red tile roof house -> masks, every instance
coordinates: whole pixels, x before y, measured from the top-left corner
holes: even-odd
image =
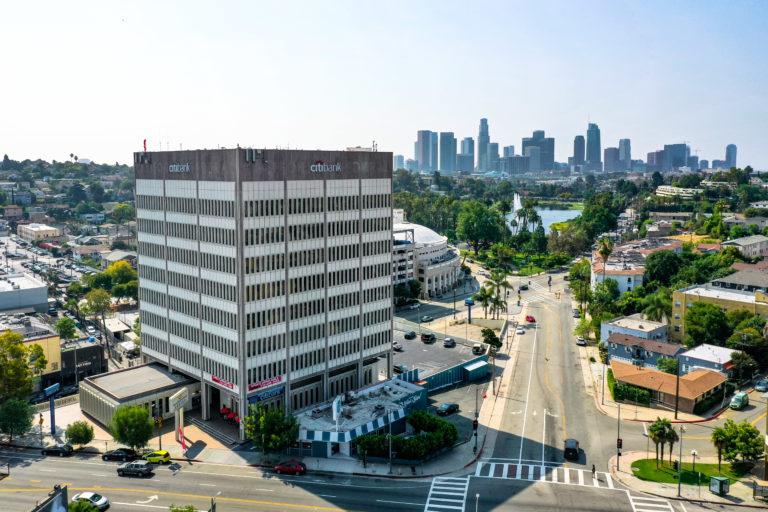
[[[611,361],[611,367],[615,379],[618,384],[625,384],[647,389],[651,395],[651,401],[664,404],[669,407],[675,408],[677,376],[663,372],[616,361]],[[726,377],[714,371],[708,370],[695,370],[679,378],[679,411],[693,413],[697,403],[714,394],[723,392],[723,387],[727,381]]]

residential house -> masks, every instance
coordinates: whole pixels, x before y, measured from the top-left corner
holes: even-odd
[[[737,247],[743,255],[749,258],[759,258],[765,256],[768,251],[768,237],[761,235],[753,235],[751,236],[743,237],[727,241],[721,243],[721,247]]]
[[[731,348],[718,346],[707,344],[702,344],[694,348],[686,351],[680,355],[681,365],[681,375],[687,374],[694,371],[704,369],[716,371],[730,378],[733,367],[732,356],[733,352],[742,352]]]
[[[649,320],[644,318],[642,314],[638,313],[632,315],[615,318],[609,321],[602,322],[601,327],[601,340],[607,340],[611,335],[615,333],[627,335],[649,340],[664,342],[668,341],[669,328],[668,324]]]
[[[605,340],[605,345],[608,351],[609,362],[618,361],[639,366],[645,366],[656,370],[660,358],[673,358],[686,350],[681,344],[649,340],[625,334],[613,333]]]
[[[695,302],[703,302],[713,304],[726,312],[742,309],[763,317],[768,316],[768,295],[760,290],[752,292],[715,286],[711,284],[695,285],[673,292],[673,317],[671,323],[670,339],[681,342],[685,336],[685,313]]]
[[[768,290],[768,271],[755,269],[750,269],[746,270],[742,270],[711,282],[712,286],[730,289],[742,290],[752,292],[759,290],[763,291]]]
[[[743,270],[755,269],[758,270],[768,270],[768,261],[764,260],[761,260],[753,264],[749,263],[738,262],[734,262],[731,267],[732,268],[738,271]]]
[[[80,261],[84,259],[90,259],[93,261],[99,261],[101,257],[101,253],[106,253],[110,252],[108,246],[96,245],[88,245],[84,246],[77,246],[72,249],[73,257],[75,260]]]
[[[104,255],[101,259],[101,264],[104,269],[110,266],[110,265],[119,261],[125,261],[129,263],[135,269],[137,265],[137,253],[132,251],[114,250]]]
[[[649,391],[653,402],[661,403],[671,408],[678,407],[681,412],[693,413],[697,404],[713,394],[722,393],[723,387],[727,381],[726,377],[716,372],[708,370],[695,370],[679,378],[675,375],[651,369],[615,361],[610,366],[617,383],[639,387]]]
[[[723,222],[727,227],[740,226],[746,229],[752,224],[756,225],[761,232],[768,224],[768,217],[761,216],[751,217],[745,217],[733,215],[731,216],[727,216],[723,218]]]
[[[653,222],[660,221],[666,221],[670,223],[677,221],[684,224],[691,219],[692,213],[690,212],[649,212],[649,217]]]
[[[657,238],[669,236],[672,230],[672,223],[664,220],[652,223],[646,226],[646,236],[649,238]]]
[[[21,219],[23,216],[23,210],[20,206],[14,205],[10,205],[3,208],[3,214],[4,218],[8,220],[17,219]]]
[[[717,243],[699,243],[696,247],[695,251],[701,254],[715,254],[720,252],[721,248],[721,244]]]
[[[682,250],[682,241],[660,238],[647,238],[616,246],[604,266],[596,247],[593,248],[591,271],[591,285],[593,289],[604,279],[613,279],[617,282],[619,291],[621,294],[634,289],[643,284],[643,276],[645,269],[645,260],[649,254],[661,250],[670,250],[680,254]],[[605,272],[602,271],[605,265]]]
[[[105,213],[88,213],[86,214],[82,214],[79,216],[81,220],[93,224],[99,224],[105,221]]]

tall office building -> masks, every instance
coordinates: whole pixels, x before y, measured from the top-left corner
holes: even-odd
[[[574,165],[583,165],[585,162],[585,138],[581,135],[577,135],[574,139],[573,160]]]
[[[540,147],[536,146],[531,146],[526,148],[524,156],[528,158],[528,172],[538,172],[542,170],[541,163],[541,152]]]
[[[687,166],[687,160],[690,150],[688,146],[684,144],[673,144],[664,146],[664,162],[662,168],[663,172],[668,172],[678,168]]]
[[[403,155],[395,155],[393,158],[393,169],[395,170],[400,169],[404,169],[405,167],[405,159]]]
[[[456,171],[465,171],[472,172],[474,169],[474,156],[471,154],[466,154],[462,153],[457,155],[456,162]]]
[[[665,152],[662,150],[647,153],[646,166],[646,171],[649,172],[662,171],[665,158]]]
[[[620,164],[619,154],[620,154],[619,148],[615,147],[609,147],[604,149],[604,172],[613,172],[619,170]]]
[[[515,148],[514,144],[509,146],[504,146],[503,149],[503,157],[510,157],[515,156]]]
[[[600,130],[597,124],[589,123],[588,125],[586,145],[586,166],[588,170],[597,171],[602,171],[601,152],[601,147]]]
[[[698,156],[689,156],[688,159],[688,165],[687,165],[691,170],[692,171],[698,171],[699,169],[699,161]]]
[[[734,144],[730,144],[726,146],[726,157],[725,155],[726,166],[729,168],[737,166],[737,146]]]
[[[421,130],[417,132],[417,138],[415,152],[415,159],[418,163],[418,171],[431,171],[431,146],[432,132],[429,130]]]
[[[225,407],[245,418],[250,403],[299,411],[343,393],[378,381],[379,357],[390,358],[392,340],[392,153],[238,149],[135,153],[139,291],[143,355],[200,382],[203,419]]]
[[[622,168],[618,170],[632,170],[631,147],[631,143],[630,139],[620,139],[618,148],[619,150],[619,159],[621,167]]]
[[[552,170],[554,167],[554,138],[549,138],[545,137],[545,131],[541,130],[537,130],[533,132],[532,137],[522,138],[522,152],[525,156],[527,154],[526,150],[530,147],[538,147],[540,156],[540,170]]]
[[[430,171],[437,171],[439,168],[439,155],[438,132],[431,132],[430,147]]]
[[[488,171],[500,171],[500,164],[499,143],[488,143]]]
[[[460,169],[463,170],[474,170],[475,154],[475,143],[473,138],[469,137],[465,137],[461,142],[461,148],[460,153],[464,155],[471,155],[473,164],[472,164],[471,168],[467,169]]]
[[[699,163],[699,169],[708,169],[709,167],[709,161],[705,159],[701,159]]]
[[[441,172],[452,173],[456,170],[457,140],[452,132],[440,132],[439,147],[439,152],[440,162],[439,169]]]
[[[490,141],[488,123],[486,118],[481,118],[480,123],[477,145],[478,158],[477,163],[477,169],[481,172],[486,172],[488,169],[488,156],[487,152]]]

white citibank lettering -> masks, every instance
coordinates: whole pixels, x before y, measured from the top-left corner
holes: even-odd
[[[317,172],[321,173],[328,172],[341,172],[341,166],[339,163],[333,164],[326,164],[321,161],[317,161],[312,165],[310,167],[310,172]]]
[[[190,171],[190,165],[187,163],[183,164],[170,164],[169,167],[169,172],[172,173],[189,173]]]

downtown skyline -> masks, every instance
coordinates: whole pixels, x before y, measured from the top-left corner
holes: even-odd
[[[459,2],[390,3],[364,6],[353,2],[277,4],[236,2],[212,9],[203,3],[156,5],[147,1],[126,5],[44,2],[40,5],[10,4],[3,12],[7,23],[0,40],[9,49],[6,65],[15,78],[5,81],[0,152],[16,159],[66,160],[71,152],[97,162],[127,162],[146,138],[149,150],[236,147],[340,149],[377,143],[379,150],[411,156],[415,131],[422,129],[453,132],[458,144],[467,136],[477,137],[478,118],[489,119],[491,142],[517,146],[536,129],[557,140],[554,161],[565,162],[572,153],[573,138],[590,122],[600,125],[603,147],[615,147],[622,138],[632,139],[632,155],[645,155],[671,142],[687,142],[702,159],[725,159],[724,145],[737,144],[740,164],[768,170],[768,155],[763,142],[768,131],[768,98],[761,85],[768,77],[768,5],[761,3],[700,4],[696,2],[594,3],[575,5],[564,1],[538,5],[485,2],[470,12]]]

